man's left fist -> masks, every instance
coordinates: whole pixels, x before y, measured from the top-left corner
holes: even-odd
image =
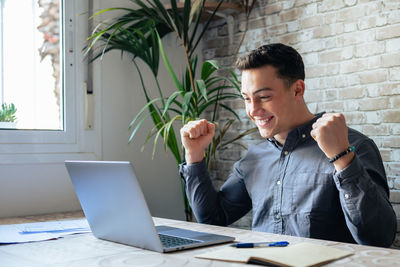
[[[318,144],[318,145],[328,158],[332,158],[344,151],[350,146],[348,138],[348,129],[343,114],[339,113],[325,113],[322,117],[317,120],[312,126],[311,135]],[[346,163],[344,167],[349,163],[352,158],[346,157],[347,162],[339,159],[337,163]]]

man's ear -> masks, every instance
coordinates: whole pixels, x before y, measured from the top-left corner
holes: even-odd
[[[305,85],[304,81],[299,79],[300,80],[298,80],[293,84],[294,88],[295,97],[296,96],[300,96],[301,98],[304,94],[305,89]]]

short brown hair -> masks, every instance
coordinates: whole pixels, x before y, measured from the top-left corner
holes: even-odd
[[[236,66],[240,71],[257,68],[268,65],[275,67],[277,72],[278,77],[287,81],[289,86],[299,79],[304,81],[305,77],[304,64],[301,55],[293,48],[289,46],[279,43],[275,43],[262,46],[252,51],[247,55],[240,58],[236,61]]]

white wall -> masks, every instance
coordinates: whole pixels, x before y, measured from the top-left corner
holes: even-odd
[[[78,134],[79,140],[89,140],[90,145],[87,149],[85,143],[80,145],[80,151],[85,153],[74,154],[70,159],[91,159],[132,161],[133,165],[153,216],[180,219],[184,219],[184,209],[177,166],[173,157],[170,153],[164,153],[160,144],[155,160],[151,160],[152,142],[147,145],[144,152],[139,151],[152,124],[151,119],[144,126],[133,143],[128,145],[129,134],[128,126],[136,113],[141,109],[145,102],[140,83],[135,67],[128,56],[121,58],[120,52],[111,52],[93,64],[95,107],[96,112],[94,129]],[[63,163],[67,156],[53,159],[50,163],[42,163],[38,160],[29,161],[25,164],[17,164],[0,162],[0,217],[4,217],[77,210],[80,208]],[[182,54],[178,47],[174,36],[167,36],[164,44],[168,55],[173,65],[184,69]],[[105,8],[113,6],[129,6],[130,1],[118,1],[94,0],[94,8]],[[172,91],[174,87],[161,61],[161,83],[164,89]],[[81,125],[83,107],[79,100],[82,96],[82,76],[78,86],[77,106],[78,120]],[[146,82],[151,82],[153,78],[149,72],[143,69]],[[0,145],[0,157],[4,152],[4,146]],[[80,70],[78,75],[82,75],[86,70]],[[95,153],[86,153],[93,149]],[[77,31],[84,30],[78,27]],[[12,157],[18,157],[17,153]]]
[[[110,54],[105,56],[101,62],[101,70],[100,77],[96,77],[99,83],[96,89],[101,89],[102,99],[101,103],[102,107],[102,134],[103,156],[103,160],[128,160],[133,163],[137,176],[147,199],[151,212],[156,216],[175,218],[183,218],[183,201],[181,196],[179,176],[176,163],[171,153],[164,153],[163,147],[159,144],[155,159],[152,161],[152,152],[153,142],[151,141],[147,144],[144,151],[140,153],[140,149],[144,142],[148,132],[153,126],[150,118],[142,127],[132,143],[128,144],[130,133],[128,130],[128,126],[134,117],[145,104],[145,98],[142,92],[140,81],[135,68],[130,59],[126,56],[121,60],[120,53],[116,52]],[[148,71],[142,71],[144,76],[145,81],[152,81],[152,74]],[[161,85],[170,84],[169,79],[163,79]]]

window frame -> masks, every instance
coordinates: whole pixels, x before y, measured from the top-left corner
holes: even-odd
[[[62,14],[60,14],[62,19],[62,35],[60,43],[63,50],[63,65],[61,69],[64,71],[62,82],[63,86],[63,94],[64,124],[63,130],[34,130],[0,129],[0,164],[31,163],[35,163],[39,162],[44,163],[61,162],[67,159],[72,159],[87,158],[94,159],[100,157],[99,152],[96,146],[101,139],[100,134],[98,130],[100,127],[86,131],[83,126],[84,108],[84,100],[83,90],[85,81],[87,77],[88,64],[82,52],[88,32],[88,16],[89,0],[60,0],[62,7]]]

